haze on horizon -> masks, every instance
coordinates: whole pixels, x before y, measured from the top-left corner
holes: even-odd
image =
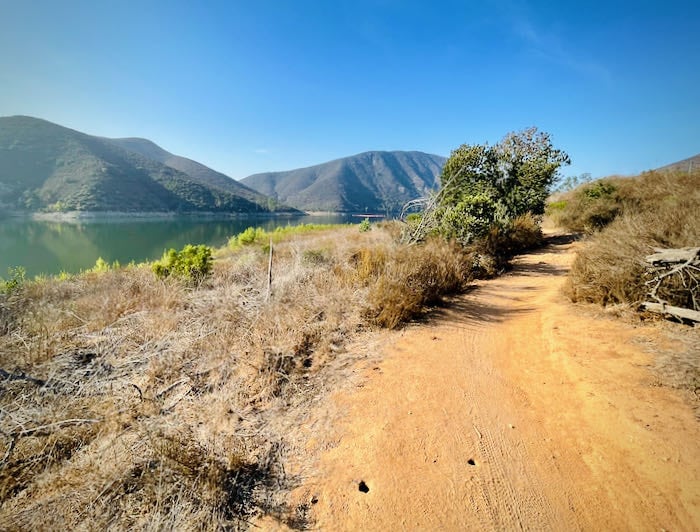
[[[557,3],[513,0],[474,2],[361,1],[233,2],[130,1],[107,3],[79,0],[0,0],[3,23],[0,40],[0,116],[23,114],[44,119],[94,135],[149,138],[170,152],[189,157],[238,179],[254,173],[303,167],[369,150],[417,150],[446,156],[461,143],[497,142],[505,133],[534,125],[552,134],[555,144],[568,152],[574,162],[564,174],[633,174],[700,153],[700,105],[696,96],[700,78],[700,4],[690,1]]]

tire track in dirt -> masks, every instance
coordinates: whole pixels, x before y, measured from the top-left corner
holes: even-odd
[[[668,529],[691,530],[700,528],[700,429],[691,409],[670,389],[652,386],[651,359],[633,340],[641,334],[652,340],[653,332],[609,319],[602,319],[565,301],[559,290],[572,257],[571,244],[560,240],[544,250],[517,259],[513,271],[495,280],[480,282],[475,290],[456,299],[429,324],[410,326],[388,347],[382,364],[370,371],[364,384],[353,391],[337,394],[335,404],[344,415],[326,439],[337,443],[321,455],[319,474],[298,491],[299,499],[317,501],[311,510],[317,527],[326,530],[515,530]]]

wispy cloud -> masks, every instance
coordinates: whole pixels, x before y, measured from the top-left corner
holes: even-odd
[[[259,148],[254,150],[254,152],[257,154],[266,154],[270,153],[268,149],[263,148]]]
[[[542,60],[573,71],[583,76],[590,77],[602,82],[612,82],[612,73],[603,63],[592,57],[584,51],[573,49],[557,31],[537,26],[533,21],[526,3],[522,2],[507,1],[500,4],[507,22],[513,33],[522,43],[526,51],[532,55]]]

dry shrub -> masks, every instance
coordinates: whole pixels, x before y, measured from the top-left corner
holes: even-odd
[[[626,188],[626,180],[610,178],[585,184],[576,189],[562,195],[560,200],[553,203],[548,212],[556,225],[575,231],[591,233],[604,227],[614,220],[617,216],[623,212],[623,203],[624,191],[620,191],[620,187]]]
[[[363,234],[353,227],[326,232],[296,234],[275,244],[272,289],[268,298],[266,249],[257,244],[221,251],[210,278],[195,287],[171,279],[159,280],[144,266],[30,283],[12,298],[2,298],[0,343],[0,528],[35,529],[107,528],[112,529],[214,529],[243,527],[252,516],[268,514],[291,526],[301,526],[303,510],[285,507],[285,496],[295,479],[284,469],[286,446],[294,442],[297,450],[305,448],[304,421],[313,403],[335,383],[331,368],[336,368],[355,355],[346,347],[373,326],[396,327],[446,295],[460,290],[493,259],[484,249],[477,252],[437,239],[413,247],[399,244],[397,224],[379,224]],[[529,222],[524,220],[493,241],[515,250],[529,242]]]
[[[693,173],[683,172],[657,172],[645,172],[639,176],[626,178],[612,177],[585,184],[569,192],[558,195],[557,200],[551,204],[548,212],[556,224],[569,230],[593,233],[602,229],[622,214],[630,214],[664,208],[689,195],[697,200],[697,184],[700,179],[700,170]]]
[[[700,241],[700,219],[697,215],[700,204],[700,190],[697,185],[699,175],[650,173],[641,175],[628,190],[624,199],[624,213],[604,229],[591,237],[578,254],[571,271],[568,292],[573,301],[588,301],[604,305],[618,303],[635,303],[644,299],[649,290],[646,283],[650,279],[645,273],[644,257],[654,252],[654,248],[677,248],[689,246],[697,246]],[[659,296],[671,304],[688,307],[693,295],[691,285],[684,286],[679,277],[669,279],[660,289]]]
[[[468,282],[472,280],[471,272],[473,261],[473,256],[455,243],[447,242],[439,238],[432,238],[422,245],[402,246],[395,248],[371,288],[366,314],[373,322],[383,327],[392,328],[420,314],[426,305],[437,303],[443,295],[454,293],[464,288]],[[361,264],[379,264],[381,260],[366,259]]]
[[[519,253],[535,248],[541,245],[543,241],[543,236],[539,221],[532,213],[521,215],[504,225],[492,227],[482,241],[476,243],[475,247],[481,254],[493,259],[492,264],[484,268],[483,276],[492,276],[502,269],[512,257]]]

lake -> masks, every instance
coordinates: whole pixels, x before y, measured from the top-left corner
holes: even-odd
[[[0,219],[0,277],[7,278],[8,267],[23,266],[29,278],[41,274],[56,274],[62,271],[73,273],[93,267],[99,256],[109,263],[117,260],[122,264],[158,259],[166,249],[173,248],[179,249],[188,244],[205,244],[216,247],[224,246],[229,238],[251,226],[260,227],[271,230],[278,226],[305,224],[348,223],[358,223],[362,219],[340,214],[336,215],[262,218],[210,219],[184,218],[128,221],[124,219],[60,222],[23,219]]]

